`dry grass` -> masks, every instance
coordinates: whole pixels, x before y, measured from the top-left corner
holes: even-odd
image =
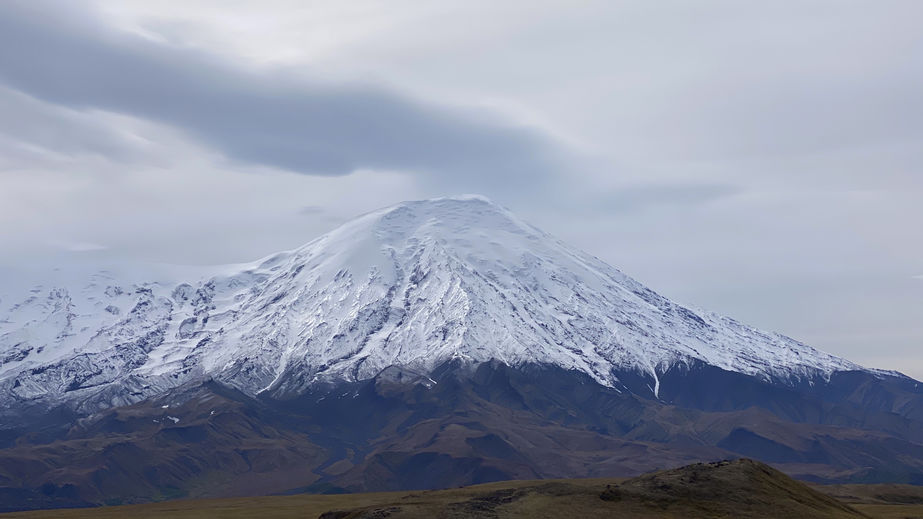
[[[902,485],[894,484],[881,484],[877,485],[831,485],[827,486],[819,485],[815,488],[844,502],[848,503],[854,508],[874,518],[887,519],[923,519],[923,486]]]
[[[3,519],[74,519],[159,518],[182,519],[216,518],[229,519],[258,517],[262,519],[303,518],[314,518],[327,511],[394,505],[412,506],[424,513],[431,508],[438,508],[450,503],[463,501],[485,494],[505,489],[514,489],[548,483],[550,481],[508,481],[447,490],[351,494],[339,495],[302,495],[212,499],[178,500],[159,503],[80,509],[31,511],[0,514]],[[604,488],[606,484],[616,483],[621,480],[609,479],[588,479],[584,480],[561,480],[592,488]]]
[[[686,497],[664,499],[653,494],[636,494],[614,501],[600,499],[609,485],[627,490],[638,489],[639,478],[628,483],[617,479],[581,479],[501,482],[447,490],[331,495],[305,495],[215,499],[181,500],[148,504],[86,509],[21,512],[0,515],[0,519],[31,519],[60,518],[65,519],[166,518],[170,519],[241,518],[315,518],[326,512],[337,510],[352,511],[346,519],[365,517],[362,513],[377,509],[391,509],[390,519],[402,519],[495,517],[499,519],[525,518],[546,519],[565,517],[583,518],[624,517],[642,518],[727,517],[727,507],[739,502],[741,507],[735,517],[776,517],[770,508],[746,508],[755,498],[764,499],[786,485],[785,496],[808,488],[788,479],[772,479],[754,490],[754,495],[742,497],[731,493],[727,502],[716,508],[715,502]],[[923,504],[887,503],[883,499],[909,500],[923,494],[923,488],[876,485],[852,485],[848,487],[812,487],[837,498],[870,517],[886,519],[923,518]],[[810,517],[856,517],[847,510],[829,507],[816,510]],[[672,480],[661,478],[654,481],[659,485]],[[674,476],[671,471],[663,471],[664,476]],[[797,501],[809,496],[798,494]]]
[[[885,504],[854,504],[853,507],[871,517],[877,519],[923,519],[923,505],[907,505]]]

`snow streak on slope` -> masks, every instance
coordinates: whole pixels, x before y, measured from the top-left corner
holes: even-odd
[[[496,359],[511,365],[545,363],[585,372],[602,384],[618,387],[617,373],[631,370],[651,375],[655,394],[659,375],[671,367],[698,362],[786,384],[830,375],[833,371],[863,368],[778,334],[762,332],[713,313],[697,312],[670,302],[599,260],[567,246],[482,197],[472,196],[405,203],[367,214],[300,248],[196,282],[125,284],[98,276],[81,289],[36,288],[24,299],[0,301],[0,393],[18,400],[79,401],[89,408],[135,401],[188,381],[212,377],[249,392],[298,393],[318,382],[368,379],[391,365],[427,372],[453,358],[472,364]]]

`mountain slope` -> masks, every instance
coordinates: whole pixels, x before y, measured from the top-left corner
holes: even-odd
[[[585,372],[600,384],[625,390],[619,372],[637,372],[654,397],[659,396],[661,375],[673,369],[701,364],[789,385],[829,379],[834,372],[864,370],[859,366],[777,334],[762,332],[712,313],[694,311],[663,298],[599,260],[564,245],[481,197],[462,197],[406,203],[363,216],[298,249],[195,282],[125,284],[98,276],[79,289],[36,288],[25,298],[3,308],[0,324],[0,389],[4,408],[22,402],[71,403],[90,411],[143,399],[192,380],[215,378],[249,393],[299,394],[315,383],[364,380],[393,365],[427,373],[451,358],[474,364],[495,359],[510,365],[544,363]]]
[[[546,366],[511,367],[498,363],[484,363],[473,372],[443,365],[430,377],[390,368],[369,381],[341,384],[286,400],[267,397],[253,398],[215,382],[174,390],[157,398],[95,414],[53,434],[26,433],[0,452],[0,494],[9,508],[135,503],[172,497],[212,497],[301,492],[322,493],[445,488],[509,479],[633,476],[647,471],[699,461],[755,455],[798,477],[824,482],[923,482],[919,422],[901,434],[813,422],[794,423],[758,406],[738,411],[707,412],[660,403],[599,385],[585,374]],[[844,404],[821,406],[819,416],[828,415],[870,426],[869,411],[856,412]],[[813,405],[807,395],[803,409]]]

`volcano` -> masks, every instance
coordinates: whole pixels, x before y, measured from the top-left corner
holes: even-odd
[[[251,264],[217,267],[192,279],[127,280],[106,272],[3,294],[0,307],[0,493],[17,507],[133,502],[176,496],[210,496],[293,491],[339,491],[432,488],[504,479],[628,475],[684,463],[745,456],[768,462],[792,475],[816,481],[923,482],[923,386],[900,373],[866,368],[779,334],[757,330],[727,317],[674,303],[597,258],[562,243],[482,196],[461,196],[404,203],[364,215],[292,251],[281,252]]]

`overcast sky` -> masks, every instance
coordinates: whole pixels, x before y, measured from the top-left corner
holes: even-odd
[[[786,334],[871,367],[897,369],[923,380],[923,2],[833,0],[776,2],[688,1],[506,2],[135,0],[42,2],[0,1],[0,263],[6,270],[43,263],[150,262],[198,264],[243,262],[297,246],[359,213],[403,200],[472,192],[485,194],[546,230],[618,267],[668,297]]]

